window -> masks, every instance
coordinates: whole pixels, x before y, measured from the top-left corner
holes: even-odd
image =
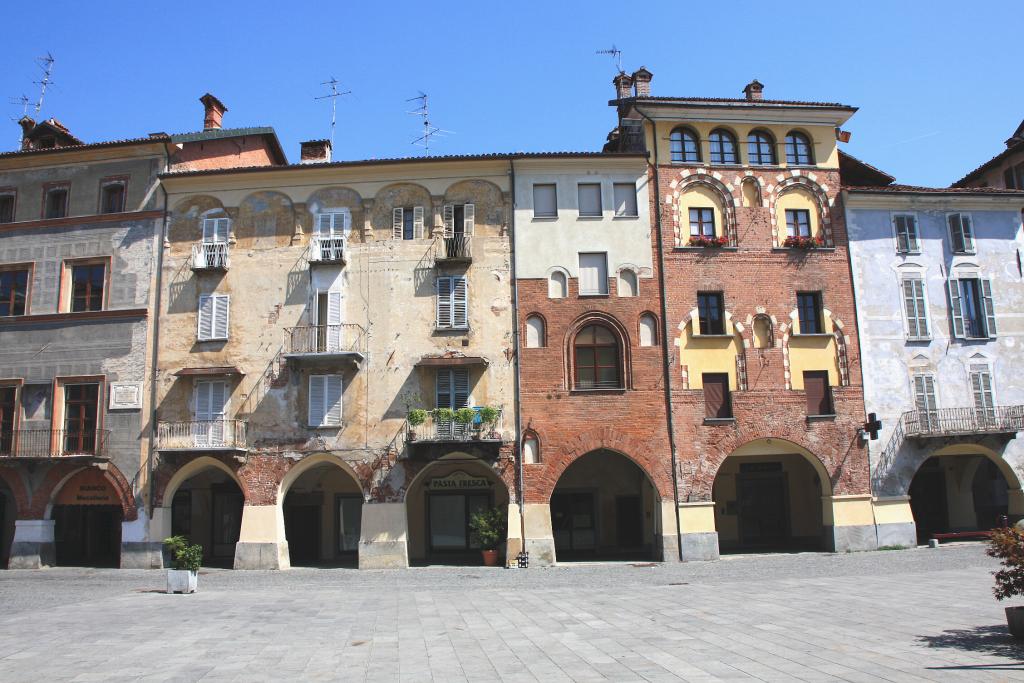
[[[436,281],[437,300],[436,311],[436,328],[441,329],[463,329],[468,328],[468,290],[466,276],[454,276],[452,277],[439,277]]]
[[[787,236],[792,237],[810,237],[810,215],[808,210],[804,209],[786,209],[785,213],[787,225]]]
[[[396,240],[411,240],[423,236],[424,232],[424,208],[421,206],[411,206],[409,207],[397,207],[393,208],[393,232],[392,237]]]
[[[351,214],[349,209],[326,209],[322,212],[315,214],[314,219],[315,232],[319,235],[324,236],[339,236],[347,234],[351,229]]]
[[[657,322],[655,316],[649,313],[644,313],[639,320],[639,341],[641,347],[651,347],[658,345],[658,339]]]
[[[947,216],[951,242],[951,248],[954,253],[974,253],[975,249],[972,224],[970,214],[951,214]]]
[[[638,217],[637,197],[636,188],[634,183],[614,183],[613,188],[615,215],[617,217]]]
[[[902,279],[902,291],[907,323],[907,339],[926,339],[930,337],[924,290],[924,281],[919,277]]]
[[[523,460],[524,464],[536,464],[540,462],[539,441],[535,435],[527,434],[523,440]]]
[[[90,454],[96,452],[96,441],[99,397],[99,384],[95,383],[67,384],[63,385],[64,401],[64,417],[63,454]]]
[[[26,313],[29,269],[0,270],[0,316],[20,316]]]
[[[975,277],[948,280],[948,287],[953,323],[954,336],[958,338],[991,338],[996,336],[997,331],[992,290],[990,280]]]
[[[622,385],[618,346],[616,336],[606,327],[599,325],[589,325],[580,330],[574,341],[575,376],[574,389],[620,389]]]
[[[690,236],[703,237],[715,237],[715,229],[714,210],[711,208],[692,208],[689,210],[690,232]]]
[[[568,295],[567,286],[567,279],[565,273],[561,271],[553,271],[549,277],[548,288],[548,294],[549,298],[564,298]]]
[[[316,428],[323,427],[340,427],[342,423],[342,377],[338,375],[311,375],[309,379],[308,398],[308,426]]]
[[[111,213],[119,213],[125,211],[126,189],[126,182],[120,181],[114,181],[106,182],[101,186],[100,199],[100,213],[106,214]]]
[[[436,381],[436,408],[447,408],[455,410],[469,406],[468,372],[466,368],[443,368],[437,370]]]
[[[74,265],[70,266],[71,289],[70,304],[70,311],[75,312],[103,310],[104,301],[104,291],[106,279],[106,263],[92,263]]]
[[[545,346],[545,332],[543,319],[539,316],[535,315],[530,315],[526,321],[526,348],[539,348]]]
[[[343,296],[340,290],[327,291],[318,291],[316,295],[315,323],[316,327],[316,352],[336,352],[343,349],[343,329],[342,324]]]
[[[987,365],[977,364],[971,366],[970,377],[976,412],[979,418],[995,419],[995,406],[991,374]]]
[[[579,216],[584,217],[602,217],[601,186],[599,183],[579,183],[578,188]]]
[[[776,163],[775,159],[774,142],[769,134],[763,131],[753,131],[748,136],[748,151],[749,163],[753,165],[772,165]]]
[[[691,130],[683,128],[676,128],[670,135],[670,155],[672,163],[687,163],[700,162],[700,150],[698,138]]]
[[[705,417],[713,419],[727,419],[732,417],[729,378],[728,373],[702,373],[702,381],[705,403]]]
[[[14,432],[17,421],[17,396],[18,390],[16,386],[0,386],[0,454],[11,454],[14,446]]]
[[[533,205],[535,218],[552,218],[557,217],[557,201],[556,184],[535,184],[533,187]]]
[[[198,328],[197,337],[199,341],[224,340],[228,339],[229,321],[229,313],[230,295],[202,295],[199,297]]]
[[[444,230],[444,236],[449,237],[467,235],[472,235],[474,231],[475,217],[475,205],[471,203],[463,204],[444,204],[442,213]]]
[[[712,132],[709,137],[710,157],[711,164],[737,164],[738,160],[735,137],[732,134],[724,130],[719,129]]]
[[[64,218],[67,214],[67,210],[69,191],[69,186],[65,185],[49,187],[44,191],[44,209],[43,218],[48,219]]]
[[[823,312],[820,292],[797,292],[799,329],[798,334],[820,334],[824,332],[823,317]]]
[[[802,133],[796,132],[790,132],[785,139],[786,156],[788,165],[809,165],[813,164],[812,148],[808,137]]]
[[[194,409],[195,421],[193,427],[194,442],[197,447],[208,447],[223,446],[225,442],[225,416],[228,393],[226,381],[198,381],[195,385],[195,396]]]
[[[9,223],[14,221],[15,214],[16,196],[14,193],[4,193],[0,195],[0,223]]]
[[[897,251],[900,253],[910,253],[919,251],[918,229],[916,218],[913,214],[898,214],[893,217],[894,226],[897,242]]]
[[[698,296],[699,329],[696,334],[705,335],[720,335],[725,334],[724,307],[722,292],[700,292]]]
[[[804,371],[803,375],[807,406],[807,412],[808,416],[829,415],[834,414],[828,371]]]
[[[934,377],[929,374],[915,374],[913,378],[915,406],[918,413],[918,420],[921,425],[929,429],[937,428],[938,424],[937,402],[935,388]]]
[[[230,219],[223,217],[218,218],[205,218],[202,223],[203,235],[203,244],[226,244],[228,241]]]
[[[619,297],[634,297],[638,295],[638,280],[635,272],[628,269],[624,269],[619,273],[618,292]]]
[[[607,258],[606,253],[579,253],[579,295],[608,295]]]

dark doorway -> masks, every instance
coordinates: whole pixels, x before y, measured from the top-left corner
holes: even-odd
[[[427,498],[428,520],[428,551],[432,560],[441,559],[445,562],[458,562],[462,560],[470,564],[480,564],[480,544],[469,529],[469,520],[474,513],[485,511],[493,506],[493,495],[488,491],[470,493],[428,493]]]
[[[291,564],[298,566],[305,565],[314,565],[320,562],[321,514],[321,504],[286,504],[284,511],[285,527]]]
[[[635,549],[643,546],[643,517],[642,502],[640,496],[617,496],[616,501],[616,513],[617,535],[619,545],[625,549]]]
[[[940,466],[939,459],[933,457],[925,462],[914,477],[909,490],[911,509],[916,524],[918,541],[924,543],[935,533],[941,533],[949,530],[949,526],[945,478],[945,473]]]
[[[559,558],[566,560],[594,554],[597,549],[597,526],[594,494],[590,492],[557,492],[552,495],[550,504],[556,551]]]
[[[738,518],[741,544],[750,548],[765,549],[787,549],[791,544],[788,504],[788,488],[785,475],[780,464],[777,471],[742,471],[736,476]],[[765,465],[776,465],[776,463],[765,463]]]
[[[238,487],[233,482],[229,484],[215,484],[212,488],[212,524],[211,535],[212,541],[207,560],[211,566],[233,566],[235,550],[235,546],[239,539],[244,502],[244,496]]]
[[[52,516],[55,524],[56,563],[60,566],[116,567],[120,565],[121,526],[123,513],[121,506],[97,506],[55,505]]]

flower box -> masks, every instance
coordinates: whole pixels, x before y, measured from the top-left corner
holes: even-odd
[[[789,248],[809,250],[824,247],[825,243],[821,236],[814,237],[796,236],[788,236],[783,243],[784,247]]]
[[[720,248],[728,245],[728,238],[724,236],[717,236],[713,237],[707,236],[691,236],[688,242],[687,246],[693,247],[716,248]]]

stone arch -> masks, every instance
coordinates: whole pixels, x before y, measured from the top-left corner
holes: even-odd
[[[222,214],[232,217],[230,212],[219,199],[210,195],[201,194],[186,197],[178,201],[170,213],[165,239],[175,255],[191,253],[191,245],[202,240],[202,218]]]
[[[671,207],[676,246],[685,246],[689,238],[689,228],[684,231],[683,226],[688,224],[688,219],[680,215],[679,206],[680,197],[687,191],[696,187],[703,187],[709,189],[721,203],[723,218],[723,230],[731,246],[737,246],[737,230],[736,217],[737,199],[734,185],[723,181],[723,176],[717,172],[709,172],[703,168],[684,169],[679,172],[679,178],[670,181],[671,196],[665,199],[671,202]]]
[[[627,389],[632,388],[631,351],[633,343],[628,328],[612,315],[599,311],[589,311],[580,316],[567,326],[563,339],[563,375],[566,388],[572,388],[575,365],[574,341],[580,330],[589,325],[596,324],[610,328],[617,337],[619,344],[620,358],[622,365],[622,377],[623,387]]]
[[[0,467],[0,478],[7,486],[14,498],[17,514],[19,518],[27,518],[30,508],[30,502],[27,489],[18,470],[5,467]]]
[[[232,229],[239,249],[269,249],[289,246],[296,231],[296,219],[294,207],[290,198],[281,192],[264,190],[251,193],[239,203],[237,219]]]
[[[290,468],[281,480],[278,487],[277,500],[283,502],[292,484],[305,473],[320,465],[329,464],[339,468],[344,472],[357,484],[365,501],[368,497],[368,489],[366,484],[353,467],[348,463],[334,454],[321,452],[305,457]]]
[[[790,192],[802,190],[810,195],[817,209],[819,222],[826,247],[834,246],[830,207],[834,204],[834,198],[829,198],[827,186],[819,184],[814,173],[802,174],[801,170],[796,169],[780,173],[777,177],[778,182],[771,190],[768,196],[768,205],[773,238],[773,246],[780,247],[779,230],[776,208],[779,198]]]
[[[335,209],[344,208],[348,209],[351,217],[351,231],[347,239],[354,242],[366,241],[363,199],[357,191],[348,187],[340,186],[332,186],[319,188],[310,194],[306,200],[301,220],[304,232],[308,235],[315,233],[314,216],[326,209]]]
[[[239,487],[247,501],[250,497],[244,478],[238,475],[237,468],[230,466],[221,460],[208,455],[204,455],[191,459],[172,473],[162,485],[158,485],[154,493],[154,507],[162,507],[171,502],[178,489],[189,479],[203,471],[211,468],[219,470],[228,475]]]
[[[885,464],[885,471],[876,476],[873,482],[876,496],[909,496],[910,485],[922,465],[931,457],[963,455],[980,455],[995,463],[1012,491],[1024,488],[1024,480],[1021,473],[1007,460],[1002,456],[1000,444],[986,438],[966,443],[951,444],[935,450],[924,447],[918,447],[909,441],[903,441],[894,458]]]
[[[81,466],[70,463],[64,466],[53,467],[47,473],[42,483],[33,496],[29,514],[30,519],[48,519],[52,511],[53,502],[63,487],[71,478],[93,466],[87,465]],[[106,470],[102,470],[103,476],[113,487],[121,507],[124,521],[133,521],[139,518],[134,496],[129,482],[115,465],[109,463]]]
[[[422,206],[424,210],[426,237],[430,235],[431,227],[434,223],[434,216],[432,195],[427,188],[417,183],[405,182],[399,182],[388,185],[377,192],[373,199],[372,207],[370,211],[370,226],[376,240],[392,240],[392,213],[394,208],[409,206]]]
[[[505,225],[505,203],[503,191],[491,181],[479,179],[458,180],[445,190],[443,203],[473,203],[475,209],[474,230],[477,235],[497,236],[503,233]]]
[[[463,461],[467,463],[477,464],[488,471],[488,476],[501,483],[507,492],[510,501],[514,500],[515,494],[513,485],[498,471],[485,460],[464,451],[454,451],[440,458],[426,463],[416,471],[402,492],[403,500],[410,491],[423,482],[427,475],[432,470],[439,469],[438,465],[450,465],[454,462]]]

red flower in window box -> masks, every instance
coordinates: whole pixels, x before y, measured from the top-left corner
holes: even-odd
[[[720,248],[728,245],[728,238],[724,236],[691,236],[688,243],[688,246],[695,247],[716,248]]]
[[[814,237],[798,236],[789,236],[783,241],[783,246],[789,248],[802,249],[807,250],[824,247],[825,243],[821,236]]]

